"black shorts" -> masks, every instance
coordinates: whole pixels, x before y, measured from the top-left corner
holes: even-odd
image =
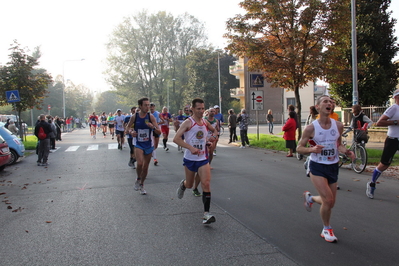
[[[309,171],[312,175],[319,176],[326,178],[329,184],[337,183],[338,179],[338,172],[339,170],[338,163],[332,164],[321,164],[310,160],[308,168]]]
[[[114,124],[109,124],[108,127],[110,128],[114,128]]]
[[[124,138],[125,134],[124,131],[122,131],[116,130],[115,134],[118,135],[120,135],[121,138]]]
[[[387,137],[384,144],[384,147],[380,162],[385,165],[390,165],[397,150],[398,151],[399,149],[399,142],[398,138],[393,138]]]

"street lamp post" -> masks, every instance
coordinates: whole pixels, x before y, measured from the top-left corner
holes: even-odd
[[[65,74],[64,76],[65,70],[65,64],[66,62],[77,61],[82,61],[86,59],[80,59],[78,60],[67,60],[63,61],[63,75],[62,73],[63,79],[63,117],[64,119],[66,115],[65,98],[65,88],[66,90],[65,81]]]
[[[168,86],[167,97],[167,102],[168,112],[170,112],[169,97],[169,88]],[[175,90],[175,83],[176,79],[174,78],[172,79],[173,83],[173,93]]]

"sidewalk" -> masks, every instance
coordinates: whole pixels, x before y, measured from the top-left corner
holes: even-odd
[[[382,150],[384,146],[384,142],[370,142],[370,141],[366,144],[366,148],[373,149],[378,149]],[[273,128],[274,135],[279,137],[283,137],[283,135],[278,133],[282,133],[281,128],[282,128],[281,124],[277,125],[274,125],[274,130]],[[259,126],[259,134],[269,134],[268,131],[268,125],[264,124],[260,125]],[[248,131],[248,133],[253,134],[257,134],[257,126],[255,125],[250,125]],[[226,125],[224,135],[230,136],[229,135],[228,128],[226,131]],[[348,138],[347,141],[348,141],[348,145],[351,145],[351,139]],[[239,129],[237,129],[237,135],[239,135]]]

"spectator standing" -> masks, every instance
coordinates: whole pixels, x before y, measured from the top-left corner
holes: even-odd
[[[266,119],[267,117],[267,121],[269,125],[269,133],[272,134],[273,134],[274,122],[274,118],[272,112],[271,108],[270,110],[269,108],[268,113]]]
[[[285,156],[288,157],[293,157],[293,153],[296,152],[296,143],[295,139],[296,125],[297,125],[295,119],[295,112],[291,111],[290,113],[289,111],[289,118],[285,124],[282,128],[282,131],[284,131],[283,139],[284,138],[286,142],[286,146],[289,150],[289,153]]]
[[[245,148],[246,144],[248,147],[250,146],[249,141],[247,134],[249,122],[249,117],[245,109],[242,109],[240,114],[239,114],[237,118],[237,122],[239,123],[240,133],[241,142],[242,144],[240,148]]]
[[[238,140],[236,133],[237,120],[237,116],[235,114],[233,109],[231,109],[227,112],[229,113],[228,120],[228,126],[230,135],[229,136],[229,143],[230,143],[234,142]]]
[[[48,166],[48,157],[50,150],[50,132],[52,132],[51,125],[45,120],[45,116],[46,115],[42,114],[38,117],[40,121],[36,124],[35,129],[35,136],[39,139],[38,152],[38,156],[37,165],[40,166]],[[42,140],[39,136],[40,128],[43,128],[43,130],[46,135],[47,136],[43,139]]]
[[[51,116],[48,120],[48,122],[50,125],[52,130],[49,134],[50,140],[50,150],[55,150],[55,146],[57,130],[54,122]]]
[[[58,116],[55,117],[56,133],[56,141],[62,141],[61,137],[61,133],[62,121]]]
[[[316,120],[318,115],[318,111],[317,111],[315,106],[310,106],[310,114],[309,114],[305,123],[305,127],[309,125],[314,121]]]

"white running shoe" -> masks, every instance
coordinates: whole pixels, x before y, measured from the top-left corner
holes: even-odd
[[[136,179],[135,186],[134,185],[134,190],[136,190],[136,191],[140,189],[140,180]]]
[[[311,210],[313,204],[314,203],[310,202],[310,199],[311,195],[309,191],[305,191],[303,194],[304,202],[305,209],[309,212],[311,212],[312,208]]]
[[[146,195],[146,191],[144,189],[143,185],[140,185],[140,194],[142,195]]]
[[[185,189],[185,187],[183,190],[184,180],[182,180],[179,185],[178,189],[177,190],[177,197],[180,199],[182,199],[184,195]]]
[[[203,219],[203,224],[208,224],[212,223],[216,221],[216,219],[213,215],[209,213],[205,213]]]
[[[337,237],[334,235],[333,230],[334,229],[323,229],[321,233],[321,237],[322,237],[328,242],[333,243],[338,241]]]
[[[374,197],[374,192],[376,188],[371,186],[371,182],[367,182],[366,189],[366,193],[367,197],[370,197],[368,198],[373,199]]]

